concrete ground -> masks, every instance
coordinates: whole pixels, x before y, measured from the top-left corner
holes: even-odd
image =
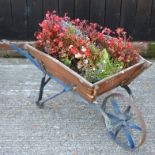
[[[6,59],[0,58],[0,155],[124,155],[128,154],[143,155],[155,155],[155,65],[154,65],[135,80],[131,85],[131,87],[136,97],[137,103],[144,117],[147,128],[147,139],[145,144],[139,149],[132,152],[125,151],[110,140],[106,133],[106,130],[101,116],[97,113],[87,107],[81,106],[79,97],[69,93],[64,94],[47,103],[44,109],[39,109],[35,104],[38,94],[38,90],[40,82],[41,74],[34,66],[25,59]],[[61,88],[58,84],[52,82],[45,90],[45,94],[47,95],[58,92]],[[101,101],[106,94],[104,94],[97,100]],[[121,91],[121,87],[112,91]],[[155,64],[155,60],[151,62]]]

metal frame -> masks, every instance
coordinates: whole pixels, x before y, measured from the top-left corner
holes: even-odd
[[[112,104],[115,112],[119,116],[113,116],[110,114],[108,114],[104,108],[104,104],[107,104],[103,102],[103,104],[101,105],[96,101],[90,104],[88,101],[83,98],[81,101],[88,107],[100,113],[104,118],[105,124],[108,131],[112,139],[118,144],[119,144],[124,148],[130,149],[134,149],[142,144],[145,138],[145,132],[144,130],[144,137],[142,138],[142,142],[137,146],[135,145],[129,130],[127,130],[128,124],[127,114],[129,113],[132,106],[128,106],[128,107],[125,112],[123,118],[125,119],[122,119],[122,115],[123,115],[120,111],[118,103],[114,100]],[[60,80],[49,74],[48,73],[41,62],[39,62],[28,53],[15,45],[11,45],[11,48],[15,50],[22,55],[29,59],[38,69],[42,71],[43,75],[42,79],[41,79],[39,95],[36,104],[38,107],[43,108],[44,104],[48,101],[53,99],[58,96],[66,92],[72,91],[76,86],[72,85],[66,85]],[[53,80],[63,86],[63,89],[59,92],[55,94],[43,99],[44,90],[45,86],[49,83],[50,80]],[[121,126],[119,127],[123,128],[126,137],[129,144],[129,147],[125,145],[122,145],[116,139],[117,134],[120,130],[121,129],[117,129],[114,133],[113,130],[113,121],[116,121],[117,119],[117,123],[121,123]],[[126,85],[122,86],[122,88],[124,88],[129,95],[132,100],[133,100],[133,94],[130,88]],[[142,128],[145,130],[145,126],[140,127],[136,125],[133,125],[129,128],[132,128],[142,131]],[[119,94],[113,94],[115,96]],[[145,124],[143,122],[142,120],[142,124]],[[106,97],[105,100],[107,99]]]

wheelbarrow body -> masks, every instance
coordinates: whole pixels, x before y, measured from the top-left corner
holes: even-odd
[[[46,71],[47,72],[57,78],[61,80],[67,85],[73,84],[74,86],[74,91],[75,91],[83,97],[89,102],[91,103],[95,101],[97,97],[108,91],[109,91],[116,87],[121,86],[127,85],[139,75],[152,64],[143,58],[141,57],[140,56],[140,61],[136,64],[113,75],[93,84],[88,81],[81,76],[77,73],[56,59],[52,57],[47,54],[40,51],[33,46],[27,44],[25,47],[30,54],[41,63]]]

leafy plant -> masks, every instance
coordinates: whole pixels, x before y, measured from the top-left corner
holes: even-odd
[[[89,23],[88,21],[84,20],[77,19],[71,20],[68,16],[60,17],[54,12],[53,13],[47,12],[43,21],[39,25],[41,29],[37,32],[35,34],[37,40],[36,47],[54,57],[84,77],[89,81],[93,83],[102,79],[106,78],[106,77],[115,73],[135,63],[139,60],[139,50],[133,47],[129,39],[126,38],[126,32],[121,28],[119,28],[114,32],[108,28],[104,28],[96,23]],[[112,33],[113,37],[110,36]]]

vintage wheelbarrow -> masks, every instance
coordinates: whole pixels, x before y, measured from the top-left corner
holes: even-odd
[[[84,99],[83,103],[92,108],[96,110],[102,115],[104,119],[105,125],[110,136],[115,142],[121,146],[126,149],[132,150],[139,147],[144,143],[146,136],[146,131],[145,124],[140,112],[134,102],[134,98],[131,90],[128,86],[131,82],[133,80],[152,64],[140,56],[140,61],[136,64],[122,71],[100,81],[93,84],[89,82],[81,76],[72,70],[56,59],[36,49],[34,44],[23,44],[19,46],[5,41],[6,42],[1,42],[0,46],[8,46],[15,50],[30,60],[37,68],[43,72],[43,75],[40,86],[40,90],[38,99],[36,103],[38,107],[42,108],[44,105],[44,103],[64,93],[69,91],[73,91],[80,95]],[[50,80],[54,80],[61,84],[65,88],[58,93],[47,98],[43,99],[43,94],[44,88]],[[96,100],[96,98],[104,93],[113,89],[117,87],[120,86],[126,90],[130,97],[123,96],[125,95],[118,93],[113,93],[109,95],[105,98],[100,105]]]

